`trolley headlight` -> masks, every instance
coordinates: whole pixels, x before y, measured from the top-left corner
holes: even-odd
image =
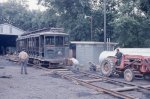
[[[63,55],[62,51],[58,51],[58,53],[57,54],[61,56],[62,55]]]

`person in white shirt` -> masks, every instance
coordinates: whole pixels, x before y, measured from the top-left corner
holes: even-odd
[[[77,70],[78,72],[79,68],[79,61],[78,60],[74,58],[70,58],[70,60],[72,63],[72,70]]]
[[[28,57],[27,51],[26,53],[24,48],[23,51],[22,50],[19,54],[19,61],[21,65],[21,73],[22,75],[24,70],[25,74],[27,74],[27,64],[29,56]]]

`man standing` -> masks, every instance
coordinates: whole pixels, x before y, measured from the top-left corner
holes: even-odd
[[[23,74],[23,69],[26,75],[27,73],[27,64],[29,56],[28,55],[25,51],[25,49],[22,49],[24,50],[20,52],[19,55],[19,60],[21,64],[21,74]]]
[[[116,55],[115,55],[117,59],[117,63],[115,64],[120,65],[122,57],[122,54],[119,50],[118,48],[117,51]]]

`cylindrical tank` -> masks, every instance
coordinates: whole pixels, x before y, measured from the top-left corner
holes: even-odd
[[[150,56],[150,48],[118,48],[120,51],[121,52],[124,54],[133,55],[139,55],[146,56]],[[116,50],[115,51],[116,53]]]
[[[134,55],[139,55],[146,56],[150,56],[150,48],[117,48],[117,49],[121,50],[119,51],[123,53],[123,54]],[[102,61],[109,56],[115,56],[116,52],[116,49],[113,51],[103,51],[99,56],[99,63],[101,64]]]
[[[99,63],[101,64],[102,61],[109,56],[115,56],[115,51],[103,51],[99,56]]]

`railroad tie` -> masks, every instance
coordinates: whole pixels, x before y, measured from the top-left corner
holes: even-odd
[[[111,89],[112,91],[121,92],[133,90],[138,89],[138,87],[136,86],[129,86],[131,87],[127,86],[129,87],[125,87],[119,88]]]

